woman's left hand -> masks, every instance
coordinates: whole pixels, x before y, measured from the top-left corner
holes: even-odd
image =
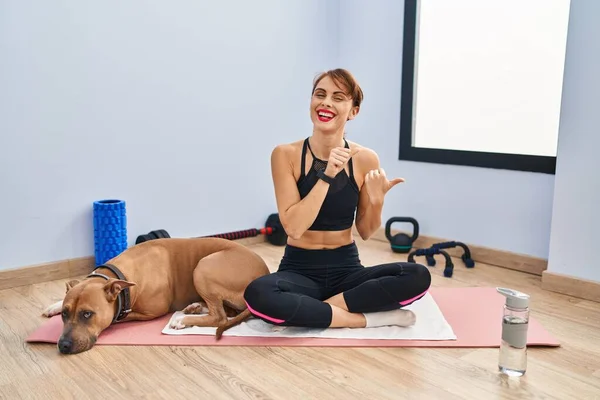
[[[378,169],[369,171],[365,176],[365,180],[364,184],[370,199],[371,204],[382,204],[386,194],[391,188],[405,180],[402,178],[395,178],[389,181],[382,167]]]

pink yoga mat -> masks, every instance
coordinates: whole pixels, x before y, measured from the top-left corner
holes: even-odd
[[[491,287],[452,288],[444,287],[437,287],[429,290],[457,337],[457,340],[434,341],[346,339],[312,338],[230,337],[225,336],[219,341],[208,335],[166,335],[161,332],[170,319],[169,315],[150,321],[137,321],[120,323],[112,326],[103,332],[98,339],[97,345],[179,346],[266,346],[341,347],[500,347],[502,309],[505,299]],[[62,329],[62,322],[60,316],[55,316],[45,322],[27,338],[25,342],[57,343]],[[528,335],[528,346],[560,346],[559,342],[538,323],[535,319],[531,317]]]

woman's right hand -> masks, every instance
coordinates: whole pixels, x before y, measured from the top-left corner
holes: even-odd
[[[324,172],[328,177],[335,178],[345,167],[345,166],[352,156],[353,157],[361,148],[356,148],[352,150],[344,147],[336,147],[331,150],[329,157],[327,166]]]

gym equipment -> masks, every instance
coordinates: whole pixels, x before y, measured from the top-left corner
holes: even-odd
[[[118,255],[127,248],[127,231],[126,202],[121,200],[111,199],[93,201],[94,252],[96,265],[102,265],[112,258]]]
[[[278,214],[274,213],[269,215],[263,228],[258,229],[252,228],[250,229],[210,235],[200,236],[204,238],[211,237],[217,237],[232,240],[257,236],[260,234],[265,234],[268,242],[274,245],[281,246],[285,245],[287,242],[287,235],[282,225]],[[161,229],[159,230],[155,230],[143,235],[139,235],[136,240],[135,244],[137,244],[160,238],[169,238],[170,236],[166,230]]]
[[[437,243],[431,246],[436,248],[443,249],[447,249],[451,248],[460,247],[464,250],[464,252],[461,257],[461,259],[467,268],[474,268],[475,264],[474,260],[471,258],[471,254],[469,249],[467,245],[461,242],[455,241],[450,241],[448,242],[443,242]],[[428,257],[427,261],[429,266],[435,265],[435,261],[431,265]]]
[[[385,231],[386,238],[390,242],[392,251],[399,253],[408,253],[412,248],[414,241],[418,238],[419,234],[419,225],[415,218],[409,217],[392,217],[386,222]],[[409,223],[413,225],[413,232],[412,236],[402,233],[395,234],[393,237],[391,234],[391,225],[396,222],[404,222]]]
[[[443,250],[439,248],[433,247],[422,249],[417,249],[411,252],[408,257],[408,262],[414,263],[414,256],[424,256],[433,258],[434,255],[439,254],[443,255],[446,263],[445,268],[443,273],[445,277],[452,277],[454,265],[448,253]]]
[[[146,241],[162,238],[170,238],[170,236],[166,230],[162,229],[158,230],[156,230],[152,231],[147,234],[143,235],[139,235],[136,239],[135,245]]]

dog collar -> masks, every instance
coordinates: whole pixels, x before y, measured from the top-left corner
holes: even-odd
[[[118,302],[117,307],[118,312],[114,314],[113,323],[118,322],[122,320],[131,312],[130,297],[130,292],[129,288],[125,288],[120,291],[117,297]],[[104,279],[108,281],[110,278],[103,274],[96,272],[97,269],[102,268],[106,268],[110,270],[121,280],[126,280],[126,279],[122,272],[115,266],[111,264],[103,264],[95,267],[94,270],[86,277],[99,277]]]

